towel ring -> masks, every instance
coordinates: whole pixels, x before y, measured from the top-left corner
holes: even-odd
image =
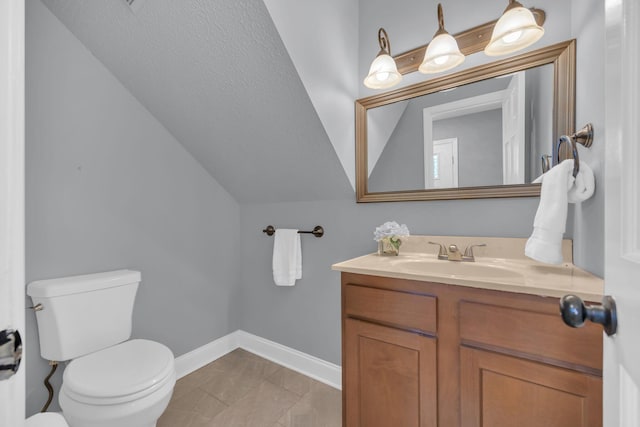
[[[557,146],[557,163],[559,164],[561,161],[561,150],[563,143],[569,145],[574,160],[573,175],[574,179],[578,173],[580,168],[579,163],[579,157],[576,144],[575,145],[570,136],[562,135],[559,139]]]

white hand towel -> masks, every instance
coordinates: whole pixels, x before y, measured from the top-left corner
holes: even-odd
[[[302,259],[300,237],[298,230],[292,229],[277,229],[274,238],[273,259],[272,263],[274,282],[279,286],[294,286],[296,279],[302,278]]]
[[[579,203],[589,198],[593,195],[595,188],[595,180],[593,171],[588,165],[581,161],[580,165],[580,169],[575,179],[574,185],[571,188],[568,193],[568,199],[569,203]]]
[[[554,167],[533,182],[542,184],[540,202],[534,221],[534,230],[525,247],[525,255],[537,261],[552,264],[561,264],[563,260],[562,253],[562,238],[566,228],[568,193],[574,183],[573,170],[574,163],[573,159],[568,159]]]

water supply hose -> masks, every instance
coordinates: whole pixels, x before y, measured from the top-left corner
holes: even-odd
[[[48,399],[46,403],[40,412],[46,412],[50,405],[53,399],[54,395],[54,390],[52,386],[49,381],[56,371],[58,366],[58,362],[54,361],[49,361],[49,365],[51,366],[51,371],[44,380],[44,384],[49,394]]]

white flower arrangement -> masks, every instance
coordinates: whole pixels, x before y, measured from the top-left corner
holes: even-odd
[[[410,235],[408,228],[405,224],[400,225],[394,221],[390,221],[383,224],[375,229],[374,234],[374,241],[380,242],[384,245],[393,247],[395,253],[399,253],[399,248],[402,243],[401,237]]]

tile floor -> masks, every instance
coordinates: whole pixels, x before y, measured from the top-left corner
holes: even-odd
[[[178,380],[169,406],[158,422],[156,427],[341,427],[341,392],[331,387],[257,356],[240,348],[206,366]]]

